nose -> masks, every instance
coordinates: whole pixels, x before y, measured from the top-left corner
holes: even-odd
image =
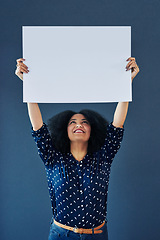
[[[79,128],[77,127],[82,127],[80,123],[80,126],[78,123],[76,127]]]

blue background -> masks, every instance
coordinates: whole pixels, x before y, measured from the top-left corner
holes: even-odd
[[[112,164],[108,200],[108,220],[109,240],[160,240],[160,210],[159,206],[160,198],[160,173],[159,141],[160,129],[159,125],[160,119],[160,99],[159,95],[160,85],[159,73],[160,33],[159,27],[160,23],[159,12],[160,4],[158,0],[147,1],[143,0],[137,0],[131,1],[107,0],[56,0],[22,1],[16,0],[12,1],[7,0],[1,3],[0,21],[1,27],[0,46],[1,86],[0,90],[1,124],[0,144],[1,150],[0,173],[1,207],[0,222],[0,240],[22,240],[34,239],[47,240],[51,215],[51,209],[44,166],[37,152],[36,146],[31,135],[31,126],[27,112],[27,106],[23,101],[22,82],[14,73],[16,66],[16,59],[22,57],[22,43],[21,32],[22,26],[132,26],[132,54],[140,68],[140,72],[133,81],[133,100],[129,105],[129,109],[125,124],[125,133],[121,147]],[[112,121],[116,103],[104,103],[100,104],[39,104],[44,122],[53,115],[66,109],[78,110],[82,108],[88,108],[98,111],[110,121]],[[81,83],[75,81],[74,89]]]

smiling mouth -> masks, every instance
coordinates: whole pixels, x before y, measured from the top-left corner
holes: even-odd
[[[75,133],[84,133],[84,131],[79,129],[78,129],[73,132]]]

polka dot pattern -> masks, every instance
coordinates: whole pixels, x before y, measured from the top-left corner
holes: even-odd
[[[76,160],[71,153],[63,154],[54,148],[52,142],[51,137],[46,124],[44,123],[40,129],[36,131],[32,130],[32,135],[37,145],[38,153],[43,161],[47,177],[49,194],[51,202],[51,207],[54,219],[62,224],[74,227],[83,228],[89,228],[99,226],[107,217],[107,200],[109,180],[112,162],[115,155],[119,149],[123,136],[124,128],[117,128],[113,126],[111,122],[107,127],[107,132],[104,144],[99,151],[95,152],[92,154],[88,154],[80,161]]]

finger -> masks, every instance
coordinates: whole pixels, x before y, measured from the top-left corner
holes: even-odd
[[[137,66],[136,62],[132,62],[128,69],[130,69],[134,67],[138,67]]]
[[[136,59],[134,57],[130,57],[125,61],[134,60]]]
[[[19,68],[21,72],[23,72],[28,73],[29,71],[29,70],[22,66],[17,66],[17,68]]]
[[[18,64],[17,62],[17,67],[20,66],[21,66],[27,70],[29,68],[23,63],[19,62]]]
[[[15,71],[17,76],[23,76],[23,73],[28,73],[28,71],[26,71],[26,70],[19,67],[17,67],[16,71]]]
[[[17,65],[17,70],[23,72],[28,73],[29,70],[23,67],[24,66]]]
[[[20,58],[16,60],[18,62],[16,63],[21,62],[26,60],[24,58]]]
[[[126,66],[127,69],[134,61],[135,63],[135,60],[131,60]]]
[[[133,68],[137,68],[137,64],[134,62],[130,63],[132,64],[126,69],[129,70]]]

